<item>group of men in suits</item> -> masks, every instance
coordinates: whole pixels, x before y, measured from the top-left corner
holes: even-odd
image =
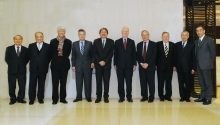
[[[201,102],[205,105],[211,104],[212,92],[211,71],[215,57],[215,45],[213,40],[209,37],[205,36],[205,30],[203,26],[198,26],[196,30],[199,40],[195,40],[195,45],[192,41],[188,41],[189,36],[189,32],[185,31],[181,32],[181,41],[175,44],[169,41],[170,35],[168,32],[162,32],[162,41],[155,43],[149,39],[150,35],[146,29],[141,32],[142,41],[137,44],[137,51],[136,49],[134,40],[128,38],[129,32],[129,27],[122,27],[122,37],[114,42],[111,38],[107,38],[108,32],[107,28],[101,28],[99,32],[100,38],[94,40],[93,44],[89,41],[85,40],[86,34],[85,30],[82,29],[78,30],[78,34],[79,40],[72,43],[71,41],[65,37],[66,29],[62,26],[57,29],[58,36],[50,41],[50,45],[44,42],[43,41],[43,32],[36,32],[35,35],[36,42],[31,44],[27,48],[21,45],[23,39],[21,35],[16,35],[14,38],[14,45],[7,47],[6,51],[5,60],[8,65],[8,75],[10,102],[10,106],[16,102],[25,103],[24,99],[26,80],[26,64],[30,61],[30,69],[29,92],[30,105],[33,105],[36,97],[36,86],[38,85],[37,97],[40,104],[44,103],[44,92],[46,76],[48,71],[49,64],[51,61],[52,85],[52,104],[56,105],[59,99],[60,98],[60,102],[67,104],[66,97],[66,87],[68,72],[70,68],[70,63],[69,56],[72,49],[72,56],[71,60],[72,64],[71,70],[75,72],[76,84],[76,89],[77,93],[76,98],[73,102],[82,101],[82,90],[84,84],[85,96],[87,101],[92,102],[91,96],[92,74],[93,67],[96,69],[96,93],[97,97],[94,103],[99,103],[103,97],[105,103],[109,103],[109,83],[111,74],[112,56],[114,60],[113,64],[117,74],[118,85],[119,103],[122,103],[126,97],[128,102],[133,102],[132,97],[132,81],[133,73],[136,69],[137,61],[139,65],[139,74],[141,89],[142,102],[147,101],[151,104],[154,100],[155,90],[155,70],[157,70],[158,82],[158,94],[161,102],[165,100],[172,101],[172,79],[173,71],[177,71],[179,84],[180,102],[185,101],[190,103],[190,79],[195,70],[198,71],[200,86],[201,84],[201,97],[193,101],[197,102]],[[17,98],[15,93],[16,83],[16,79],[18,79],[19,90]],[[126,94],[125,92],[124,83],[126,83]],[[102,84],[104,84],[104,92],[102,89]],[[59,89],[60,84],[60,97],[58,93]]]

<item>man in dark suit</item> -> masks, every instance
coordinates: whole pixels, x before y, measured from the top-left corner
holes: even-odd
[[[111,64],[113,55],[114,47],[114,41],[111,39],[107,38],[108,32],[107,28],[101,28],[99,32],[101,38],[94,40],[93,46],[95,63],[96,73],[96,92],[97,98],[95,102],[95,103],[99,103],[101,101],[102,95],[102,79],[104,82],[104,102],[107,103],[109,102],[108,97],[109,97],[108,92],[109,94],[109,85],[111,70]]]
[[[8,77],[9,89],[10,103],[8,104],[12,105],[17,102],[20,103],[26,103],[26,101],[24,101],[25,92],[26,80],[26,66],[29,60],[28,57],[27,52],[27,48],[21,45],[23,40],[23,38],[21,35],[17,35],[13,38],[15,44],[6,48],[5,56],[5,60],[8,66]],[[15,92],[16,86],[16,80],[18,80],[19,90],[17,97],[16,96]]]
[[[53,100],[52,104],[57,104],[59,98],[58,93],[58,87],[60,82],[60,102],[66,104],[68,103],[65,98],[66,98],[66,85],[68,73],[68,71],[70,68],[70,63],[69,56],[71,52],[72,41],[66,38],[65,35],[66,31],[65,27],[61,26],[60,25],[57,29],[58,36],[50,41],[50,49],[51,63],[52,81],[53,86],[52,99]]]
[[[187,101],[185,102],[190,102],[190,90],[191,74],[193,74],[195,69],[195,47],[193,42],[187,41],[189,37],[189,33],[188,31],[184,31],[181,33],[181,37],[182,41],[176,43],[175,46],[175,67],[177,72],[179,85],[179,91],[181,99],[179,100],[180,102]]]
[[[82,91],[83,83],[84,81],[84,86],[85,96],[88,102],[92,102],[91,95],[91,87],[92,73],[92,69],[94,68],[93,49],[92,42],[85,40],[86,33],[85,30],[81,29],[78,30],[79,41],[77,41],[73,42],[72,49],[72,71],[75,71],[76,79],[76,84],[77,94],[76,99],[72,102],[77,102],[82,100]]]
[[[211,71],[214,67],[214,63],[216,56],[215,44],[213,39],[207,36],[205,36],[205,30],[203,26],[199,26],[196,28],[196,32],[199,38],[200,39],[195,41],[196,53],[197,72],[198,72],[199,81],[201,88],[201,93],[200,98],[199,98],[193,101],[198,102],[203,102],[203,105],[207,105],[211,104],[213,88],[211,76]]]
[[[29,44],[28,50],[28,54],[30,61],[30,67],[29,65],[30,70],[29,87],[29,97],[30,101],[29,104],[32,105],[34,104],[34,101],[36,97],[36,91],[37,81],[38,83],[38,88],[37,97],[40,104],[42,104],[44,103],[43,98],[44,100],[44,92],[46,76],[47,74],[50,61],[50,57],[49,44],[48,44],[44,42],[43,43],[44,37],[42,32],[36,32],[35,35],[36,42],[31,44]]]
[[[139,66],[139,73],[141,88],[141,93],[142,99],[139,101],[143,102],[148,100],[149,104],[150,103],[154,101],[155,87],[155,70],[156,56],[157,48],[156,43],[150,40],[149,39],[149,32],[145,30],[144,29],[141,33],[141,34],[143,41],[139,42],[137,45],[137,59]],[[148,85],[149,87],[149,91],[150,95],[148,99]]]
[[[132,97],[132,83],[133,71],[137,70],[136,69],[136,52],[135,43],[133,39],[128,38],[129,30],[129,28],[127,27],[123,27],[121,33],[122,31],[122,38],[119,39],[115,41],[114,62],[114,67],[116,71],[117,75],[118,83],[118,91],[120,99],[119,98],[119,103],[123,102],[125,97],[124,82],[124,78],[126,82],[126,93],[127,101],[129,102],[133,102]]]
[[[162,35],[162,41],[157,42],[157,59],[156,64],[157,68],[158,82],[158,92],[160,99],[160,101],[164,102],[164,99],[170,101],[172,101],[171,97],[172,95],[172,87],[171,85],[172,81],[173,69],[175,72],[174,61],[174,43],[170,42],[169,39],[170,36],[168,32],[163,32]],[[166,88],[165,86],[166,92],[164,96],[164,93],[164,83],[166,83]]]

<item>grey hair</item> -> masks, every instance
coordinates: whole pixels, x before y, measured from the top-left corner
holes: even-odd
[[[66,28],[64,26],[60,26],[57,28],[57,32],[60,30],[64,30],[66,33]]]
[[[125,30],[123,29],[128,29],[128,30],[130,29],[126,26],[124,26],[121,31]]]

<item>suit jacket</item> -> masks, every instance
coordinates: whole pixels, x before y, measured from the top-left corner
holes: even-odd
[[[63,49],[63,56],[58,56],[58,46],[59,40],[58,42],[57,38],[55,38],[51,40],[50,43],[50,48],[51,64],[51,70],[59,70],[61,66],[65,69],[63,70],[67,70],[67,72],[70,68],[70,63],[69,56],[71,52],[72,41],[68,39],[66,39],[64,40]]]
[[[145,59],[146,61],[144,62],[143,51],[143,41],[139,42],[137,45],[137,60],[139,65],[139,69],[141,68],[143,69],[141,65],[140,64],[140,63],[146,63],[148,64],[147,71],[155,71],[155,67],[157,52],[157,47],[155,42],[149,40],[149,41],[148,45]]]
[[[188,41],[184,48],[182,46],[182,41],[180,41],[175,44],[175,67],[177,68],[177,72],[183,71],[184,72],[191,72],[191,70],[195,70],[195,46],[193,42]]]
[[[121,38],[115,41],[114,58],[114,66],[116,66],[118,68],[133,68],[133,66],[136,66],[136,51],[135,44],[134,40],[133,40],[129,38],[127,38],[126,51],[124,48],[123,42],[123,38]]]
[[[174,63],[175,65],[174,60],[174,43],[169,41],[169,51],[167,56],[166,58],[164,48],[163,41],[159,41],[158,43],[157,41],[157,59],[156,63],[157,67],[157,70],[164,70],[166,69],[173,70],[174,65],[175,67]]]
[[[39,51],[37,47],[37,43],[35,42],[36,43],[29,44],[28,50],[28,54],[30,61],[29,65],[30,71],[30,72],[34,72],[33,73],[38,71],[40,73],[47,73],[48,71],[48,69],[50,61],[50,48],[49,44],[48,44],[44,42],[43,43],[41,50]]]
[[[200,67],[202,70],[209,69],[213,69],[214,65],[214,63],[216,56],[215,44],[213,39],[207,36],[204,36],[204,37],[199,47],[198,44],[198,40],[195,41],[196,51],[196,56],[197,62]]]
[[[29,61],[27,52],[27,48],[23,46],[21,46],[21,51],[18,58],[18,55],[17,57],[16,51],[14,46],[16,45],[13,45],[6,48],[5,56],[5,60],[8,66],[8,73],[11,74],[26,74],[26,66],[28,62]]]
[[[93,48],[94,56],[95,68],[98,69],[98,68],[111,69],[111,64],[113,55],[114,47],[114,41],[111,39],[107,38],[105,44],[104,49],[102,45],[102,40],[103,39],[99,38],[95,40],[94,39]],[[105,62],[105,66],[102,66],[98,63],[103,60]]]
[[[93,50],[92,42],[85,40],[84,47],[83,55],[81,54],[80,49],[80,41],[77,41],[73,42],[72,49],[72,67],[75,67],[76,71],[76,72],[80,72],[82,67],[82,66],[89,71],[92,71],[91,64],[92,63],[94,63]]]

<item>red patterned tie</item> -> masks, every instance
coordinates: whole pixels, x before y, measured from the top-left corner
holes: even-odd
[[[144,46],[143,55],[144,63],[146,60],[146,42],[144,42]]]
[[[126,43],[127,45],[126,39],[124,39],[124,48],[126,51]]]

